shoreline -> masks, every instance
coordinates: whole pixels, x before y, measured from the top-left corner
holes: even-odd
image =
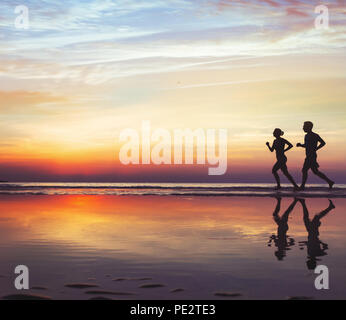
[[[346,184],[339,184],[332,189],[322,185],[307,185],[306,190],[296,191],[286,183],[280,190],[275,190],[273,184],[188,184],[181,183],[179,184],[170,183],[162,184],[142,183],[138,184],[130,183],[125,184],[117,183],[16,183],[0,184],[0,195],[79,195],[77,196],[88,195],[131,196],[154,196],[197,197],[261,197],[259,198],[267,197],[271,198],[276,197],[280,197],[323,198],[346,198]]]
[[[152,193],[142,194],[111,194],[89,193],[59,193],[27,192],[23,193],[17,192],[0,192],[0,196],[45,196],[49,197],[60,196],[76,196],[115,197],[174,197],[189,198],[193,197],[195,198],[202,197],[235,198],[239,197],[244,198],[248,197],[249,198],[301,198],[324,199],[346,199],[346,194],[320,194],[298,193],[272,193],[264,194],[238,193],[226,194],[228,193],[210,194],[179,193],[161,194]]]

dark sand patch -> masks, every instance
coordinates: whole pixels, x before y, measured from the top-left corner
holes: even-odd
[[[112,279],[112,281],[117,281],[117,282],[129,280],[128,278],[114,278],[116,279]]]
[[[111,280],[113,281],[146,281],[151,280],[153,279],[148,277],[145,277],[141,278],[117,278]]]
[[[138,287],[141,288],[157,288],[164,287],[166,286],[162,284],[148,283],[149,284],[144,284]]]
[[[11,295],[7,295],[2,297],[1,299],[6,300],[52,300],[52,298],[48,296],[39,295],[31,294],[15,294]]]
[[[287,300],[311,300],[315,299],[313,297],[303,296],[290,296],[292,297],[287,297]]]
[[[63,286],[70,288],[74,288],[81,289],[90,288],[99,287],[99,286],[95,284],[85,283],[72,283],[70,284],[66,284]]]
[[[214,293],[215,296],[222,297],[238,297],[242,296],[242,294],[238,292],[218,292]]]
[[[48,290],[48,288],[41,286],[32,286],[31,289],[34,290]]]
[[[169,292],[173,293],[178,293],[179,292],[186,291],[182,288],[175,288],[177,289],[173,289]]]
[[[113,300],[113,299],[106,297],[99,296],[97,297],[93,297],[88,300]]]
[[[118,292],[103,290],[92,290],[90,291],[86,291],[85,294],[100,295],[113,295],[124,296],[135,295],[135,293],[127,292]]]

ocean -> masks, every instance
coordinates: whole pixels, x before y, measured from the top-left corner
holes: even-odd
[[[294,192],[290,185],[282,184],[283,188],[279,191],[274,190],[274,184],[264,183],[80,183],[32,182],[14,183],[0,183],[0,194],[16,194],[49,195],[117,195],[121,196],[126,195],[146,195],[169,196],[181,196],[185,195],[190,196],[254,196],[258,197],[263,196],[276,196],[278,195],[288,197],[294,196],[303,197],[320,197],[341,198],[346,197],[346,184],[340,184],[335,186],[333,190],[329,190],[326,185],[320,184],[308,185],[305,191]]]

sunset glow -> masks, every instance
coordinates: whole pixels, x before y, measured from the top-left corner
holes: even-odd
[[[274,156],[265,148],[265,141],[273,141],[272,132],[277,126],[285,131],[285,138],[295,144],[303,141],[302,125],[305,120],[313,121],[317,132],[326,140],[327,146],[320,153],[319,160],[338,182],[344,182],[346,178],[345,112],[346,66],[345,48],[346,32],[346,9],[344,0],[332,0],[328,2],[330,21],[329,30],[316,30],[313,25],[317,15],[314,11],[315,1],[230,1],[226,0],[120,1],[53,1],[45,2],[33,0],[25,1],[30,13],[30,28],[26,30],[14,29],[14,2],[5,0],[0,5],[0,131],[2,139],[0,145],[0,180],[21,181],[229,181],[267,181],[271,179],[270,172]],[[151,121],[153,127],[171,130],[179,128],[228,128],[228,173],[216,180],[207,176],[207,166],[123,166],[118,160],[120,131],[125,128],[139,129],[143,120]],[[297,177],[304,158],[303,150],[296,148],[289,152],[289,166]]]

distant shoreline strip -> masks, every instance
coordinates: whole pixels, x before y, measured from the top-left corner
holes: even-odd
[[[8,195],[37,196],[41,195],[50,196],[78,195],[103,196],[133,196],[137,197],[144,196],[155,196],[166,197],[170,196],[181,197],[273,197],[286,197],[293,198],[291,197],[306,198],[346,198],[346,193],[338,193],[328,192],[324,193],[316,192],[245,192],[221,192],[217,193],[209,192],[190,192],[168,192],[164,193],[160,192],[127,192],[115,191],[109,192],[83,191],[64,191],[56,192],[47,190],[45,191],[25,191],[21,190],[13,191],[7,191],[1,190],[0,195]]]

